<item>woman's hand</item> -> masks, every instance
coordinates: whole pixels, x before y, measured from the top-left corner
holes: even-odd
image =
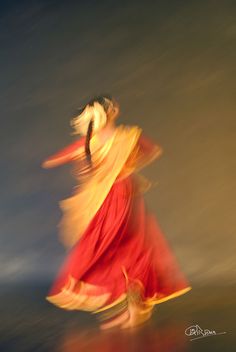
[[[84,147],[85,139],[84,137],[80,139],[63,148],[63,149],[54,154],[42,162],[41,167],[46,169],[56,167],[67,163],[73,161],[75,157],[76,158],[78,154],[84,152]]]

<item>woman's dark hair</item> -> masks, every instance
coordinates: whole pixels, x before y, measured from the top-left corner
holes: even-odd
[[[95,102],[97,102],[101,105],[102,105],[106,113],[109,107],[109,103],[106,101],[108,100],[112,102],[112,98],[110,95],[106,94],[104,95],[102,95],[96,96],[89,100],[87,104],[86,104],[80,109],[79,110],[79,114],[81,114],[85,109],[87,105],[92,106],[93,106]],[[90,141],[93,129],[93,119],[91,119],[88,126],[87,135],[86,133],[85,148],[86,158],[90,166],[91,167],[92,167],[92,163],[90,147]],[[78,114],[78,109],[77,111],[77,116]]]
[[[90,101],[86,104],[84,108],[85,108],[87,104],[88,105],[93,106],[95,102],[97,102],[101,105],[102,105],[106,113],[109,107],[109,103],[107,103],[107,99],[108,100],[112,102],[112,100],[113,100],[111,95],[105,94],[106,95],[102,95],[96,96],[89,100]]]
[[[93,127],[93,119],[91,119],[89,123],[87,132],[86,136],[85,147],[86,158],[90,166],[91,168],[92,166],[91,154],[90,147],[90,141],[92,133]]]

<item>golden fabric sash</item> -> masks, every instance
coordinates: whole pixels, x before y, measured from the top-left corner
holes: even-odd
[[[93,163],[93,169],[92,173],[88,173],[86,167],[82,167],[77,177],[83,181],[73,196],[59,202],[60,207],[63,213],[63,216],[59,224],[59,236],[64,246],[70,248],[77,242],[84,232],[92,219],[103,203],[117,177],[121,172],[128,158],[134,149],[141,133],[142,129],[137,126],[129,126],[119,125],[113,137],[111,138],[101,147],[96,142],[96,137],[91,140],[91,151]],[[77,157],[79,163],[84,160],[84,153],[79,149]]]

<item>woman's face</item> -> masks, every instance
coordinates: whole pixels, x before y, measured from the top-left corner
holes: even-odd
[[[114,122],[118,116],[120,111],[120,109],[119,105],[117,101],[113,99],[113,105],[112,103],[108,109],[107,114],[109,122]]]

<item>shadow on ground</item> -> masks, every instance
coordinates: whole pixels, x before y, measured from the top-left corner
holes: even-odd
[[[109,330],[111,331],[100,332],[97,322],[93,316],[82,312],[70,312],[56,308],[45,300],[47,286],[32,286],[26,285],[9,287],[1,292],[1,296],[5,298],[5,303],[1,310],[1,321],[0,325],[1,339],[1,351],[8,352],[12,351],[23,352],[34,351],[47,352],[90,352],[94,351],[111,352],[141,351],[150,352],[158,351],[165,352],[180,351],[184,352],[191,351],[234,351],[233,339],[235,322],[233,312],[236,306],[236,300],[233,294],[233,288],[195,288],[182,296],[156,306],[153,318],[148,324],[133,330],[123,331]],[[226,334],[206,337],[192,341],[185,335],[185,331],[189,326],[198,324],[203,329],[215,330],[217,333],[226,332]]]

